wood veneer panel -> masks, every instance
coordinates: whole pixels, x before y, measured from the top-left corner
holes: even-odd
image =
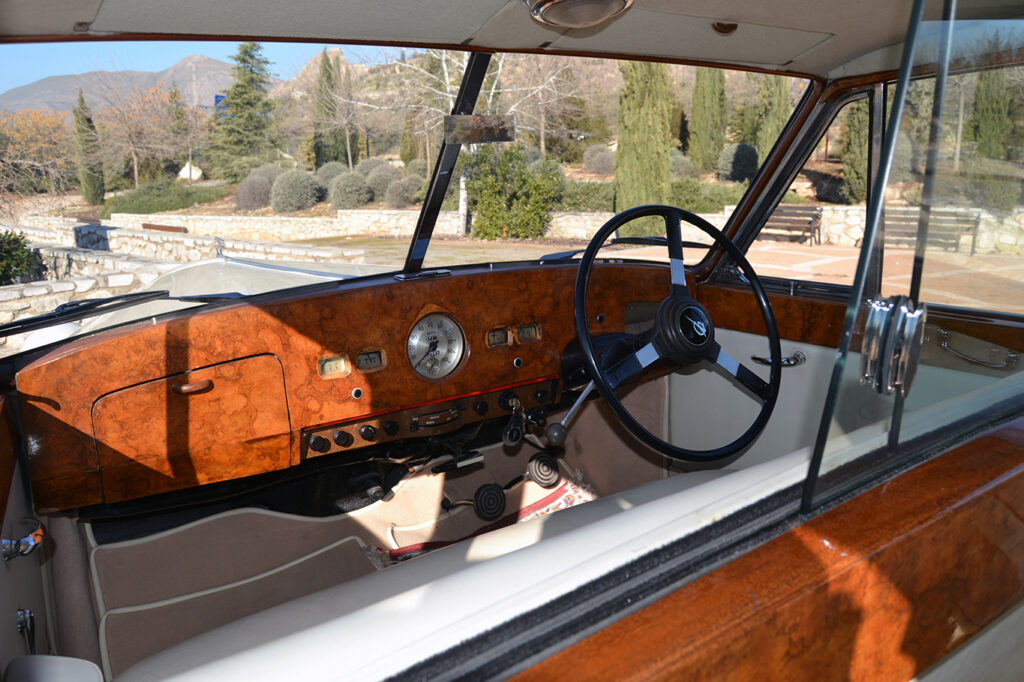
[[[103,396],[93,405],[93,425],[107,502],[248,476],[289,466],[290,428],[281,362],[271,355],[259,355],[144,383]]]
[[[515,678],[520,681],[552,679],[571,666],[574,677],[590,679],[763,679],[769,671],[772,678],[791,680],[906,680],[928,668],[1024,598],[1024,419],[952,451],[807,522],[553,656]]]
[[[107,485],[107,502],[139,496],[137,490],[112,491],[97,454],[91,420],[93,403],[101,397],[130,386],[250,356],[265,354],[281,359],[293,434],[288,462],[298,463],[300,429],[558,374],[562,350],[574,339],[573,298],[576,264],[558,266],[525,266],[515,269],[458,271],[449,277],[404,281],[387,278],[337,284],[337,288],[290,295],[255,305],[243,303],[131,326],[72,342],[36,360],[18,373],[17,380],[36,502],[41,511],[102,503]],[[592,325],[594,332],[622,331],[626,303],[639,300],[661,300],[668,292],[668,276],[664,266],[635,265],[598,268],[592,282],[591,315],[604,314],[604,323]],[[429,381],[416,374],[406,359],[405,341],[417,319],[430,312],[446,312],[460,322],[466,334],[467,356],[458,369],[442,381]],[[346,353],[351,360],[366,349],[384,349],[389,364],[385,370],[367,374],[355,370],[343,378],[323,379],[316,372],[319,357]],[[486,347],[487,329],[539,322],[541,341],[491,349]],[[156,412],[142,416],[158,431],[170,432],[166,415]],[[198,481],[204,477],[205,461],[192,461]],[[266,470],[288,465],[279,457]],[[363,390],[361,399],[352,398],[355,387]],[[521,368],[512,363],[516,357],[523,359]]]
[[[822,346],[838,347],[846,307],[845,303],[820,298],[800,297],[772,293],[769,297],[775,315],[781,337],[788,340]],[[696,298],[711,311],[715,326],[756,334],[765,334],[765,328],[762,316],[753,292],[748,288],[703,284],[696,289]]]

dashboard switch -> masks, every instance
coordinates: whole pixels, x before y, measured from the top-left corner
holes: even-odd
[[[543,404],[549,402],[550,396],[548,391],[543,389],[536,389],[533,394],[534,399],[539,403]]]
[[[370,442],[375,441],[377,432],[375,428],[369,424],[365,424],[359,428],[359,433],[363,440]]]
[[[473,404],[473,409],[477,415],[482,416],[486,415],[489,410],[489,406],[487,402],[483,400],[478,400]]]
[[[341,430],[338,430],[333,433],[333,440],[338,446],[345,447],[351,446],[354,440],[352,435],[345,431]]]
[[[383,429],[388,436],[395,436],[399,431],[399,425],[396,421],[390,420],[384,423]]]
[[[324,453],[330,449],[330,443],[326,438],[317,435],[311,437],[309,440],[309,448],[315,452]]]

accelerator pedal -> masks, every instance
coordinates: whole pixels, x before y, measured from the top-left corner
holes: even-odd
[[[558,464],[554,457],[546,452],[540,452],[533,455],[528,462],[528,472],[531,479],[543,488],[550,488],[555,486],[558,482],[560,477]]]

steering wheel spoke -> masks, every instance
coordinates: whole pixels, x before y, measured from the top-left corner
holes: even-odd
[[[763,402],[769,399],[770,393],[770,384],[762,379],[755,373],[732,357],[716,342],[707,357],[708,361],[713,363],[735,379]]]
[[[608,382],[613,390],[617,388],[627,381],[639,375],[649,366],[661,358],[661,356],[652,340],[633,353],[621,360],[605,371]]]
[[[681,221],[678,213],[674,211],[665,214],[666,230],[669,256],[672,294],[690,296],[686,281],[681,232]]]

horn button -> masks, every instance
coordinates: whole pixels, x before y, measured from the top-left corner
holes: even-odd
[[[669,357],[678,363],[687,365],[696,363],[705,358],[714,346],[714,330],[709,314],[697,301],[689,297],[670,297],[662,302],[658,309],[656,318],[657,332],[654,342],[659,354]]]

